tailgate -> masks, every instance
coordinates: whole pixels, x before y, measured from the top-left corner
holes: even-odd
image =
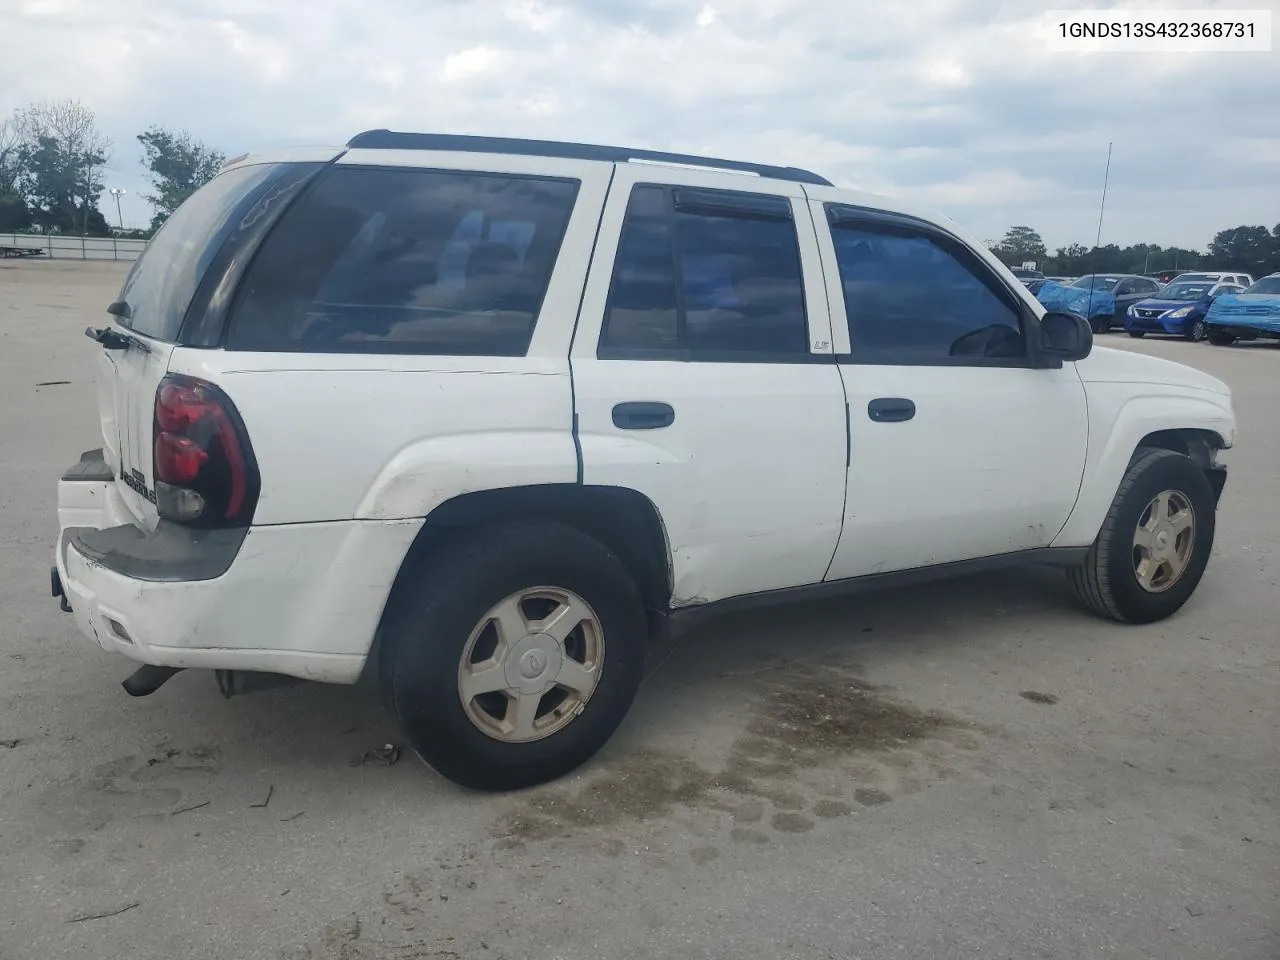
[[[153,529],[158,522],[152,473],[153,411],[156,391],[168,368],[172,344],[133,335],[131,345],[122,350],[102,348],[98,364],[98,390],[104,459],[111,468],[122,501],[143,527]]]
[[[117,300],[109,309],[111,325],[98,332],[101,354],[98,364],[98,387],[104,458],[112,470],[123,502],[142,526],[152,530],[157,524],[153,470],[153,428],[156,391],[168,370],[171,354],[180,340],[187,312],[221,248],[238,229],[243,234],[269,207],[268,192],[290,166],[312,168],[306,164],[252,163],[226,170],[195,192],[167,219],[128,274]]]

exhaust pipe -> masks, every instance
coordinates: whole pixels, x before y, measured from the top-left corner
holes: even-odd
[[[252,671],[230,670],[216,670],[215,674],[219,688],[225,698],[286,686],[301,682],[300,678],[281,674]]]
[[[174,675],[184,669],[176,667],[152,665],[143,665],[122,682],[122,687],[131,697],[143,697],[152,694]]]

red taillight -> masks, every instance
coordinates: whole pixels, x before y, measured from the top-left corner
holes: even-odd
[[[257,498],[258,478],[245,430],[231,402],[216,386],[195,378],[172,375],[165,378],[157,390],[154,414],[154,470],[157,510],[162,517],[200,526],[221,526],[247,523]]]
[[[156,437],[154,450],[155,480],[177,485],[188,485],[197,479],[201,467],[208,459],[208,454],[191,438],[170,432],[162,432]]]

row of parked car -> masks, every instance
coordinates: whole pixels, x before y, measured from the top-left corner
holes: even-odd
[[[1280,339],[1280,272],[1256,280],[1245,272],[1172,272],[1150,276],[1119,274],[1095,274],[1077,278],[1047,277],[1035,271],[1019,269],[1012,272],[1049,308],[1074,313],[1086,318],[1096,335],[1120,326],[1133,337],[1161,334],[1226,346],[1238,340]]]

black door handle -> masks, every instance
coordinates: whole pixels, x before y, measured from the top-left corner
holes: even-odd
[[[613,406],[612,419],[615,426],[620,429],[654,429],[669,426],[675,421],[675,411],[671,405],[660,402],[624,402]]]
[[[905,398],[888,397],[872,399],[868,404],[868,417],[875,422],[902,422],[912,419],[916,412],[916,407],[913,401]]]

